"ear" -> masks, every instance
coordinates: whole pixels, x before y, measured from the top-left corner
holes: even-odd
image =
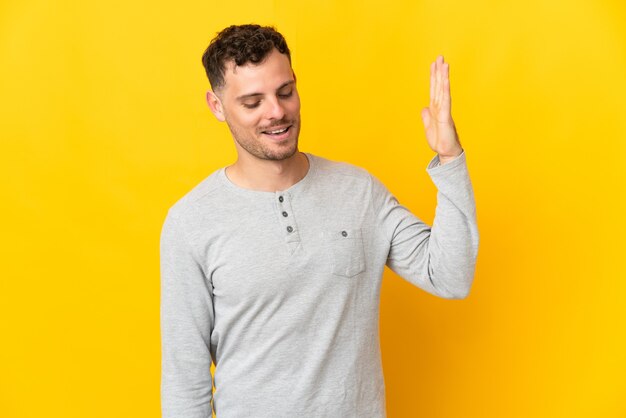
[[[211,111],[218,120],[222,122],[226,120],[225,119],[223,108],[221,101],[217,95],[213,92],[208,90],[206,96],[207,103]]]

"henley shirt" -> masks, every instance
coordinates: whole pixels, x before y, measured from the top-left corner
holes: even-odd
[[[431,294],[448,299],[466,298],[473,280],[479,240],[473,191],[464,152],[442,166],[436,154],[425,169],[437,188],[437,205],[432,227],[420,220],[398,201],[380,181],[363,168],[306,153],[310,168],[303,179],[285,190],[272,192],[243,189],[230,181],[223,167],[212,173],[170,207],[162,227],[160,244],[161,292],[160,316],[162,352],[161,398],[162,418],[210,418],[213,410],[218,418],[284,418],[307,417],[342,418],[386,418],[384,381],[379,340],[379,306],[381,283],[385,265],[404,279]],[[213,377],[210,369],[212,361],[216,365]]]

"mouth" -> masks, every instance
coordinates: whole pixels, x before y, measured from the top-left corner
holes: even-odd
[[[292,125],[287,125],[289,126],[285,126],[266,130],[265,131],[261,131],[262,134],[275,140],[279,140],[284,139],[288,137],[291,131]]]

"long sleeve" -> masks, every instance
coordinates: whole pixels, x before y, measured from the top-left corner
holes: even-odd
[[[436,212],[432,227],[423,222],[402,205],[397,200],[378,179],[372,176],[372,196],[374,208],[381,231],[391,244],[386,265],[407,281],[434,295],[450,299],[462,299],[468,296],[473,280],[479,244],[479,239],[473,190],[467,168],[465,150],[459,156],[443,165],[438,165],[439,159],[436,155],[428,165],[427,171],[438,190]]]
[[[213,381],[210,369],[212,360],[210,352],[210,338],[214,322],[214,313],[212,299],[212,284],[206,278],[201,265],[197,260],[181,226],[169,211],[162,228],[160,245],[161,293],[160,317],[161,327],[162,368],[161,373],[161,406],[163,418],[206,418],[212,416],[212,395]]]

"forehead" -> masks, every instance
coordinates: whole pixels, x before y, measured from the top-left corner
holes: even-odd
[[[224,78],[224,93],[230,95],[239,95],[254,92],[271,92],[288,81],[293,80],[293,74],[288,57],[275,49],[273,49],[265,58],[262,62],[255,64],[249,62],[241,66],[236,66],[233,60],[226,63]]]

